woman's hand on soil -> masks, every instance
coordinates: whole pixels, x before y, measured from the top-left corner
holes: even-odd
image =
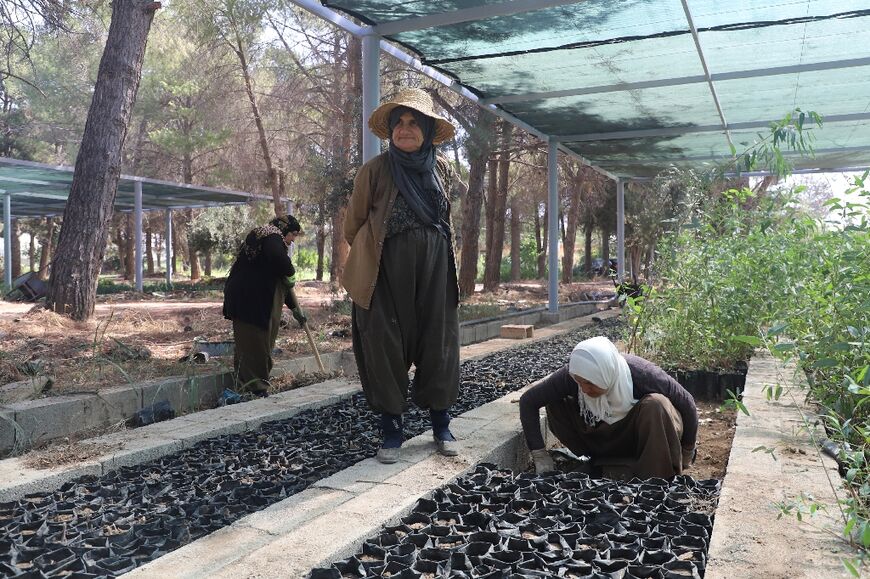
[[[535,467],[536,474],[542,474],[555,471],[555,464],[549,453],[546,449],[531,450],[531,454]]]
[[[688,469],[695,461],[697,453],[696,446],[688,449],[683,447],[682,452],[682,466],[683,470]]]

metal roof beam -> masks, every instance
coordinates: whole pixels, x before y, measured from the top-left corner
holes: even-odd
[[[432,67],[425,65],[418,59],[381,38],[380,43],[381,50],[412,68],[434,80],[492,113],[544,141],[549,142],[552,137],[533,127],[494,105],[482,103],[479,97],[451,78]],[[363,36],[371,33],[371,28],[366,29],[357,25],[348,19],[312,0],[290,0],[295,4],[335,24],[350,33]],[[590,166],[600,173],[612,179],[617,179],[615,175],[599,167],[593,166],[579,155],[561,146],[560,149],[576,158],[581,162]]]
[[[385,36],[424,29],[482,20],[495,17],[505,16],[556,7],[568,4],[576,4],[578,0],[513,0],[494,4],[490,3],[480,6],[469,8],[382,23],[373,27],[374,33],[380,36]]]
[[[505,104],[535,100],[576,96],[675,86],[705,82],[707,78],[703,75],[691,75],[689,76],[614,84],[580,88],[490,97],[480,100],[485,104]],[[714,81],[723,81],[792,74],[817,71],[843,69],[854,67],[870,66],[870,57],[842,60],[735,71],[722,73],[711,73],[710,78]]]
[[[730,133],[728,129],[728,124],[718,98],[714,83],[711,77],[704,53],[700,43],[698,32],[695,26],[690,9],[686,0],[681,0],[684,11],[703,70],[716,108],[718,113],[730,147],[734,148]]]
[[[731,124],[724,128],[718,125],[707,125],[636,130],[554,136],[555,139],[562,143],[569,143],[626,139],[668,136],[677,136],[698,133],[733,131],[767,127],[775,121],[750,121]],[[830,115],[823,118],[824,123],[844,122],[870,120],[870,112],[863,112],[837,115]]]
[[[33,185],[48,186],[53,184],[49,182],[41,180],[35,180],[19,178],[12,177],[0,175],[0,182],[5,182],[22,184]]]

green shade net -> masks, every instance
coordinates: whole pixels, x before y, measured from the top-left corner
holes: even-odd
[[[17,217],[26,217],[63,214],[73,178],[72,167],[57,167],[38,163],[26,162],[0,157],[0,200],[6,194],[11,194],[11,214]],[[152,180],[142,180],[142,201],[144,210],[149,210],[245,203],[258,197],[248,193]],[[135,179],[122,175],[119,181],[114,206],[117,211],[133,211],[135,203],[134,197]],[[0,215],[4,209],[0,202]]]
[[[562,138],[563,145],[597,165],[621,176],[651,176],[672,164],[700,166],[731,156],[723,119],[738,150],[752,142],[765,127],[797,108],[830,117],[823,129],[815,130],[817,156],[795,161],[802,168],[858,167],[867,164],[870,141],[864,137],[870,112],[870,3],[857,1],[757,0],[686,0],[716,96],[712,91],[681,0],[588,0],[515,13],[495,14],[513,3],[458,0],[368,1],[328,0],[323,4],[371,25],[408,22],[408,30],[387,36],[482,98],[543,133]],[[473,20],[415,29],[414,19],[482,7],[487,10]]]

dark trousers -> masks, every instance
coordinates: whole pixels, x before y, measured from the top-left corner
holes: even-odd
[[[262,393],[268,390],[268,381],[273,364],[271,353],[275,345],[280,324],[285,292],[284,287],[279,282],[274,293],[271,313],[268,325],[265,329],[249,323],[233,319],[234,348],[234,366],[237,390]]]
[[[589,427],[574,404],[567,404],[563,401],[546,406],[549,428],[558,439],[575,454],[604,459],[625,459],[633,475],[642,478],[657,477],[668,478],[682,473],[682,460],[680,439],[683,429],[682,420],[679,413],[666,396],[659,394],[650,394],[640,399],[624,418],[613,424],[601,422],[596,427]]]
[[[403,232],[387,239],[384,244],[379,273],[369,310],[354,305],[352,313],[353,348],[362,385],[371,410],[400,416],[406,409],[409,383],[408,372],[413,363],[416,367],[413,396],[416,405],[424,409],[445,410],[454,404],[458,396],[459,368],[458,290],[448,240],[432,228],[419,228]]]

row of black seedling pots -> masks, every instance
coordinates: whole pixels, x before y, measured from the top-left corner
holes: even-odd
[[[731,371],[683,370],[670,370],[666,372],[679,382],[696,400],[715,401],[724,401],[730,397],[729,391],[737,396],[742,393],[744,388],[748,366],[745,362],[741,362]]]
[[[419,500],[410,514],[364,543],[361,551],[354,556],[310,572],[309,579],[381,577],[579,577],[640,578],[703,577],[708,544],[713,521],[709,512],[718,498],[719,480],[699,481],[682,475],[669,482],[663,479],[634,480],[627,483],[591,478],[582,473],[560,473],[541,477],[528,474],[515,476],[487,465],[478,465],[474,472],[434,492],[432,498]]]
[[[255,431],[203,441],[192,448],[142,465],[121,468],[100,478],[86,476],[66,484],[55,492],[34,494],[12,503],[0,504],[0,576],[43,577],[116,576],[262,508],[301,491],[314,482],[376,454],[380,439],[375,419],[360,394],[349,400],[316,410],[305,411],[289,419],[267,423]],[[462,364],[460,399],[452,410],[457,414],[487,403],[542,377],[562,366],[577,341],[603,332],[614,337],[618,326],[611,323]],[[430,428],[428,416],[415,408],[406,414],[405,435],[414,436]]]

